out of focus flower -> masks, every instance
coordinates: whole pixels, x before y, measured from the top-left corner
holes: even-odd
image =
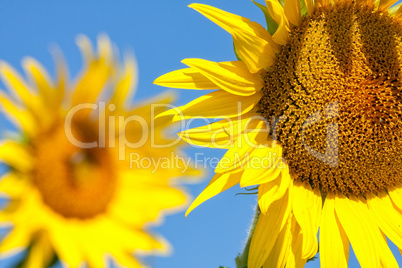
[[[13,228],[0,245],[0,251],[5,254],[28,248],[28,255],[24,263],[28,267],[46,267],[56,256],[72,268],[86,262],[92,267],[107,267],[107,255],[112,255],[119,264],[129,267],[140,267],[141,263],[132,253],[167,253],[170,245],[160,237],[150,234],[147,225],[160,221],[164,211],[181,208],[186,204],[187,196],[185,192],[173,186],[177,177],[196,173],[180,155],[177,143],[164,138],[163,129],[170,124],[167,120],[153,120],[153,113],[162,112],[165,103],[172,101],[172,95],[168,94],[139,104],[132,108],[129,103],[133,95],[136,81],[136,63],[132,57],[126,57],[123,65],[119,64],[111,43],[106,36],[99,36],[97,54],[86,36],[79,36],[78,43],[83,55],[85,66],[73,83],[69,83],[64,63],[59,56],[57,64],[57,78],[54,82],[41,65],[32,58],[25,58],[23,65],[29,80],[25,80],[7,63],[0,63],[0,73],[11,95],[1,93],[0,100],[4,113],[19,127],[21,133],[2,141],[0,148],[0,160],[10,167],[0,182],[0,191],[11,197],[7,207],[0,214],[2,222],[10,222]]]

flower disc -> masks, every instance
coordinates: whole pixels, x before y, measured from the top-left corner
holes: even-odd
[[[98,134],[96,128],[92,128],[87,125],[85,128],[72,126],[72,137],[65,134],[64,125],[59,125],[44,133],[40,137],[34,144],[34,148],[36,156],[36,167],[34,173],[34,182],[40,192],[44,202],[56,212],[68,218],[91,218],[105,212],[113,196],[116,186],[116,176],[108,148],[95,147],[93,148],[82,148],[75,146],[72,142],[73,138],[82,143],[88,144],[97,140]]]
[[[329,192],[358,195],[379,192],[401,181],[402,168],[401,99],[402,86],[400,82],[402,29],[400,24],[386,12],[377,10],[371,5],[361,6],[351,3],[340,3],[316,9],[312,16],[305,18],[300,26],[295,27],[290,31],[289,41],[281,50],[275,63],[264,75],[265,84],[260,105],[261,112],[271,122],[276,122],[272,136],[283,145],[283,155],[295,180],[308,181],[315,188],[320,188],[323,193]]]

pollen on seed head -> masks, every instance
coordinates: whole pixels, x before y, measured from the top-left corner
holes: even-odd
[[[402,66],[402,26],[386,13],[374,10],[374,6],[362,6],[352,3],[343,3],[317,9],[313,15],[304,19],[301,26],[292,28],[288,44],[283,46],[276,62],[264,76],[265,84],[259,109],[266,118],[284,116],[285,120],[281,120],[276,126],[277,139],[282,144],[284,157],[295,180],[308,181],[314,188],[320,188],[322,192],[340,192],[347,195],[359,195],[369,192],[376,193],[402,181],[402,96],[401,70]],[[337,152],[327,155],[328,162],[319,157],[326,154],[332,145]]]

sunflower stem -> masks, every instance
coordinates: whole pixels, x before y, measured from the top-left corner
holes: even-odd
[[[235,259],[236,265],[237,268],[245,268],[247,267],[249,251],[250,246],[254,231],[258,221],[260,213],[260,210],[258,204],[257,205],[255,210],[255,214],[251,225],[250,228],[248,237],[242,253],[238,255]]]

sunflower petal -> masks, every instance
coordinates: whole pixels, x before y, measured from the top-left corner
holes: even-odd
[[[289,22],[285,14],[284,9],[280,3],[276,0],[265,0],[269,12],[273,19],[278,23],[278,27],[275,33],[272,37],[273,39],[277,44],[284,45],[286,44],[288,40],[288,36],[290,29]]]
[[[308,15],[312,15],[315,9],[315,5],[313,0],[304,0],[304,1],[306,5]]]
[[[197,4],[192,4],[188,6],[193,8],[227,31],[233,36],[235,47],[241,58],[245,63],[250,71],[250,72],[255,73],[272,65],[275,59],[275,52],[279,52],[279,49],[268,32],[259,24],[255,22],[252,22],[248,19],[221,10],[207,5]]]
[[[284,12],[288,20],[295,25],[298,26],[301,24],[301,13],[300,0],[286,0],[284,6]]]
[[[16,227],[10,231],[8,235],[1,241],[0,248],[0,255],[2,258],[7,256],[12,255],[17,251],[22,250],[28,246],[30,241],[30,233],[29,235],[25,229],[21,226],[20,227]]]
[[[293,212],[296,219],[302,230],[303,236],[302,257],[306,259],[314,257],[318,250],[318,246],[317,235],[319,225],[319,221],[321,214],[322,200],[320,190],[313,190],[309,184],[303,183],[295,182],[293,186]]]
[[[397,2],[399,1],[397,0],[380,0],[379,3],[378,9],[383,10],[387,10],[393,5]]]
[[[145,267],[134,258],[130,254],[114,250],[114,252],[112,252],[113,256],[119,264],[120,265],[122,265],[122,267],[139,268]]]
[[[267,147],[267,137],[266,128],[264,131],[265,122],[261,121],[257,121],[250,124],[255,129],[242,133],[239,137],[234,143],[233,147],[228,150],[222,158],[216,167],[215,170],[216,173],[227,173],[236,172],[247,167],[250,163],[250,159],[252,155],[253,151],[263,148]]]
[[[247,124],[249,124],[251,120],[254,120],[258,118],[262,119],[260,115],[253,113],[249,113],[238,118],[230,119],[231,118],[226,119],[210,124],[199,127],[186,130],[177,134],[188,143],[199,146],[214,148],[221,148],[228,149],[233,146],[234,143]]]
[[[393,202],[401,211],[402,209],[402,185],[400,184],[395,187],[391,187],[388,191],[389,194]]]
[[[292,238],[291,245],[291,250],[289,251],[289,255],[286,264],[287,267],[303,268],[305,266],[307,259],[303,258],[302,259],[303,238],[303,234],[301,229],[295,218],[296,217],[291,217],[291,240]]]
[[[186,68],[170,72],[159,77],[154,81],[154,85],[155,84],[166,87],[186,89],[208,90],[209,89],[218,89],[219,87],[214,83],[202,74],[199,70],[192,68]]]
[[[95,103],[101,92],[104,88],[111,74],[114,70],[111,60],[112,56],[110,40],[104,36],[99,38],[98,42],[99,50],[99,58],[95,58],[90,42],[86,36],[80,36],[77,41],[83,55],[86,65],[75,83],[75,89],[72,98],[72,107],[84,103]],[[85,115],[89,114],[88,109],[85,109]]]
[[[0,145],[0,162],[4,162],[8,165],[21,171],[27,171],[33,168],[32,167],[33,160],[28,150],[27,146],[13,141],[3,141]]]
[[[33,94],[32,90],[29,86],[16,70],[7,63],[5,62],[0,62],[0,74],[4,82],[11,93],[16,94],[18,98],[22,101],[25,106],[30,111],[34,114],[36,118],[43,116],[43,106],[38,96]]]
[[[353,197],[348,198],[341,196],[337,196],[335,199],[335,210],[341,224],[346,233],[358,260],[362,267],[381,267],[383,262],[395,264],[389,267],[397,267],[396,261],[391,252],[375,222],[368,210],[367,204],[364,200]],[[356,219],[364,219],[357,224],[356,223]]]
[[[138,74],[137,65],[133,56],[127,56],[125,61],[125,65],[121,75],[120,74],[119,80],[116,86],[112,96],[110,99],[109,103],[116,105],[116,108],[119,109],[126,108],[127,104],[131,101],[133,95],[135,94],[136,84],[138,80]]]
[[[261,97],[259,93],[246,97],[240,97],[226,92],[222,90],[218,90],[207,94],[196,99],[185,105],[168,111],[159,115],[157,117],[174,114],[173,121],[179,121],[184,119],[197,118],[213,118],[236,117],[244,114],[252,110],[258,103]],[[215,107],[212,110],[211,107]]]
[[[323,268],[335,267],[344,268],[348,267],[349,249],[349,242],[345,232],[342,227],[338,219],[335,214],[335,203],[333,195],[330,194],[326,197],[323,209],[320,226],[319,242],[320,252],[320,263]]]
[[[55,86],[49,75],[43,66],[39,62],[34,59],[30,57],[23,58],[22,64],[27,74],[36,85],[39,90],[40,96],[44,97],[44,102],[47,104],[53,104],[48,101],[54,101],[52,97],[53,97],[55,90],[54,91]]]
[[[282,149],[279,145],[272,147],[266,147],[255,149],[250,155],[250,165],[244,170],[242,178],[240,183],[240,187],[245,187],[253,185],[263,184],[272,180],[274,180],[285,166],[285,165],[282,161]]]
[[[287,221],[290,212],[289,195],[288,191],[283,197],[276,201],[272,203],[269,210],[266,215],[260,214],[251,242],[250,247],[248,261],[248,267],[261,267],[265,262],[270,254],[281,231]]]
[[[242,174],[236,173],[232,173],[234,174],[215,174],[214,176],[208,185],[201,193],[193,202],[190,206],[186,212],[186,216],[193,210],[197,207],[202,203],[216,195],[234,186],[239,183],[241,175]]]
[[[330,1],[328,0],[318,0],[315,2],[317,7],[319,7],[322,6],[320,7],[326,6],[330,4]]]
[[[27,187],[29,187],[29,182],[23,178],[19,177],[15,172],[12,172],[4,174],[0,177],[0,192],[5,194],[10,197],[10,198],[15,200],[24,196],[24,192],[28,191],[27,190]]]
[[[402,6],[401,4],[397,10],[394,15],[396,17],[394,18],[401,19],[402,19]]]
[[[78,244],[76,238],[69,235],[72,233],[76,233],[78,230],[71,230],[76,227],[72,225],[61,226],[59,223],[53,222],[54,223],[50,233],[49,234],[49,238],[54,249],[57,255],[60,257],[61,261],[66,263],[72,267],[78,267],[84,258],[81,249],[77,248]]]
[[[243,96],[248,96],[252,95],[263,88],[263,80],[259,75],[250,73],[247,69],[246,65],[241,61],[222,62],[218,63],[201,59],[184,59],[182,62],[192,68],[199,70],[201,74],[202,74],[214,83],[221,89],[233,94]]]
[[[38,238],[34,242],[29,252],[24,268],[29,268],[46,267],[49,263],[53,254],[53,251],[49,241],[47,237],[44,233],[41,233]]]
[[[289,217],[285,225],[282,229],[279,235],[271,252],[263,266],[263,268],[272,268],[270,267],[284,268],[285,266],[291,250],[290,248],[292,239],[291,224],[292,219],[293,218]]]
[[[402,214],[397,211],[394,207],[390,198],[387,193],[382,193],[377,196],[370,194],[367,197],[367,201],[369,209],[372,214],[377,222],[380,228],[389,239],[393,242],[400,248],[402,248]]]
[[[282,198],[286,192],[290,185],[291,181],[290,176],[288,170],[283,170],[277,178],[269,182],[260,185],[258,191],[258,203],[262,214],[266,214],[269,213],[271,205],[276,201]]]
[[[34,137],[38,130],[38,125],[36,120],[30,112],[26,110],[23,110],[14,103],[2,92],[0,92],[0,104],[3,112],[17,127],[21,127],[22,131],[29,137]]]

